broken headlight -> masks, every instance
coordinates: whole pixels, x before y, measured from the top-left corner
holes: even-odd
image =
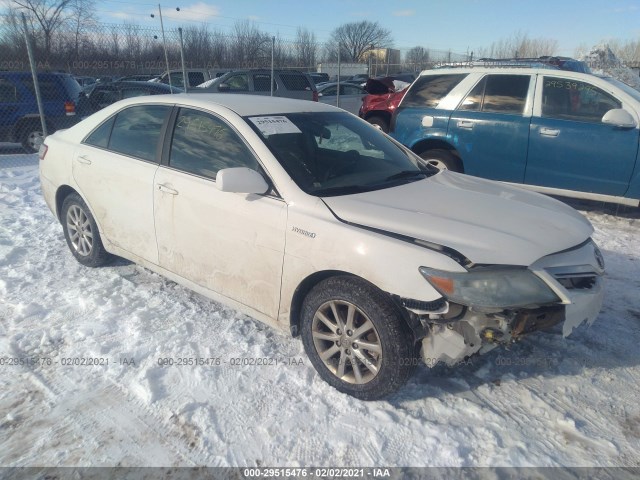
[[[421,266],[420,271],[425,278],[439,293],[452,302],[472,307],[493,308],[512,308],[547,304],[559,301],[558,297],[542,280],[529,270],[525,268],[477,268],[464,273],[443,271]]]

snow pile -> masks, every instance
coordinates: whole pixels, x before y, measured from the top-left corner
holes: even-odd
[[[580,60],[585,62],[591,69],[593,73],[613,77],[639,90],[640,90],[640,78],[637,73],[625,66],[623,62],[619,60],[607,44],[601,44],[594,47],[587,53],[579,57]]]
[[[548,331],[531,336],[508,349],[498,349],[457,368],[421,368],[401,391],[384,401],[365,403],[337,392],[320,379],[302,351],[302,343],[134,264],[119,260],[104,268],[92,269],[79,266],[68,250],[60,227],[47,208],[41,196],[35,155],[0,155],[0,360],[0,465],[5,466],[457,466],[638,466],[640,445],[640,327],[640,212],[579,206],[592,221],[607,264],[607,290],[602,314],[590,329],[582,328],[566,339]],[[249,365],[243,359],[279,359],[279,364]],[[75,364],[76,359],[93,359],[91,364]]]

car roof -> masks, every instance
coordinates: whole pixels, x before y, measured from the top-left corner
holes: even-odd
[[[485,73],[514,74],[536,74],[541,73],[547,75],[577,75],[586,78],[593,78],[593,74],[579,72],[548,67],[514,66],[505,67],[501,66],[490,67],[470,66],[462,66],[458,67],[451,67],[423,70],[419,76],[431,75],[454,74]]]
[[[242,116],[281,114],[301,112],[343,112],[343,110],[323,103],[310,101],[268,96],[220,93],[180,93],[171,95],[156,95],[151,98],[147,97],[136,97],[124,101],[131,105],[149,103],[181,104],[194,107],[219,106],[227,108]]]

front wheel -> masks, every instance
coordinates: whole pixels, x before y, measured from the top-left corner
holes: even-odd
[[[315,368],[324,380],[338,390],[363,400],[375,400],[390,394],[405,384],[417,363],[415,341],[412,333],[387,295],[373,286],[354,277],[341,276],[327,279],[314,287],[304,300],[302,311],[302,339],[306,352]]]
[[[384,118],[380,116],[372,116],[368,118],[367,119],[367,123],[368,122],[385,133],[389,133],[389,122]]]
[[[81,264],[91,267],[97,267],[103,265],[108,262],[110,256],[104,248],[96,223],[86,204],[79,195],[72,193],[66,197],[62,205],[61,217],[63,226],[64,234],[69,248],[74,256]]]
[[[431,149],[420,154],[420,157],[427,163],[441,170],[451,170],[451,171],[463,173],[462,163],[459,157],[458,157],[449,150],[441,149]]]

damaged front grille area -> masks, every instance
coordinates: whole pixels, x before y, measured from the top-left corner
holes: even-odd
[[[594,268],[588,265],[583,266],[563,267],[552,267],[546,269],[554,278],[559,283],[567,290],[588,290],[594,287],[597,281],[599,274],[592,270]]]

